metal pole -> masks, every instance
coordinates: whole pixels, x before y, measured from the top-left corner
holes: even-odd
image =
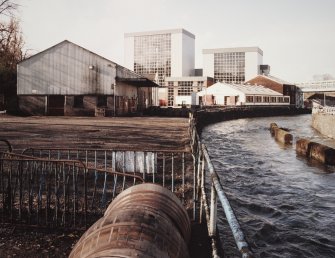
[[[250,257],[251,252],[250,252],[249,248],[239,224],[238,220],[236,218],[232,208],[230,205],[229,201],[224,192],[217,174],[216,173],[213,165],[211,161],[206,148],[205,145],[202,145],[203,154],[204,154],[211,177],[212,183],[215,189],[225,213],[228,222],[231,229],[236,242],[237,246],[243,257]],[[212,211],[211,216],[212,218]]]
[[[216,231],[217,213],[217,196],[215,188],[213,182],[211,185],[211,195],[210,212],[210,223],[209,221],[210,226],[209,230],[210,234],[210,236],[214,236],[216,235]]]

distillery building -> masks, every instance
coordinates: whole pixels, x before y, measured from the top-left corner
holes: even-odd
[[[157,89],[158,85],[146,78],[137,74],[132,71],[96,54],[69,41],[66,40],[22,61],[18,64],[17,87],[18,102],[19,108],[23,113],[31,115],[102,115],[106,116],[121,115],[126,115],[141,112],[150,106],[158,104],[157,95]]]
[[[207,49],[203,49],[203,75],[206,76],[213,77],[216,82],[237,83],[244,82],[252,78],[258,74],[260,74],[260,66],[263,61],[263,51],[258,47],[237,47],[235,48],[227,48]]]
[[[190,76],[194,74],[195,58],[195,36],[191,33],[184,29],[174,29],[170,30],[165,30],[131,33],[127,33],[124,35],[125,41],[125,66],[136,73],[155,80],[160,86],[164,86],[165,78],[168,77],[175,77]]]

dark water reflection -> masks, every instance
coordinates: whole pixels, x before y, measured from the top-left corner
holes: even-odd
[[[335,176],[335,167],[326,167],[296,156],[295,146],[284,146],[276,142],[271,136],[268,129],[271,122],[276,122],[279,126],[291,129],[295,138],[303,137],[335,146],[335,141],[323,137],[310,127],[311,114],[294,117],[282,117],[243,119],[219,123],[210,126],[204,129],[202,135],[203,142],[207,145],[212,160],[247,238],[256,256],[261,257],[335,257]],[[239,255],[234,250],[234,240],[229,236],[223,240],[226,258]],[[220,223],[219,228],[224,231],[229,231],[223,212],[219,210]]]

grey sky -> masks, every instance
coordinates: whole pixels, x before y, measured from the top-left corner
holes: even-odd
[[[263,62],[271,66],[271,74],[291,82],[313,80],[313,75],[329,73],[335,77],[335,0],[192,0],[54,0],[19,0],[21,5],[19,14],[23,31],[28,48],[33,49],[34,53],[41,51],[66,39],[123,65],[124,45],[124,33],[142,31],[179,28],[183,28],[196,35],[196,68],[202,68],[202,48],[212,48],[258,46],[264,51]]]

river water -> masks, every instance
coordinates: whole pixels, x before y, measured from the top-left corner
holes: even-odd
[[[335,140],[328,139],[323,137],[311,128],[311,114],[291,117],[277,117],[242,119],[217,123],[204,128],[201,138],[206,145],[216,170],[220,177],[222,184],[249,243],[256,257],[335,257],[335,167],[327,167],[301,157],[296,157],[295,146],[285,146],[276,142],[269,132],[270,123],[275,122],[280,127],[288,128],[294,136],[294,140],[300,137],[305,138],[335,146]],[[232,236],[224,237],[229,231],[222,208],[218,213],[222,244],[225,251],[225,257],[238,256]]]

